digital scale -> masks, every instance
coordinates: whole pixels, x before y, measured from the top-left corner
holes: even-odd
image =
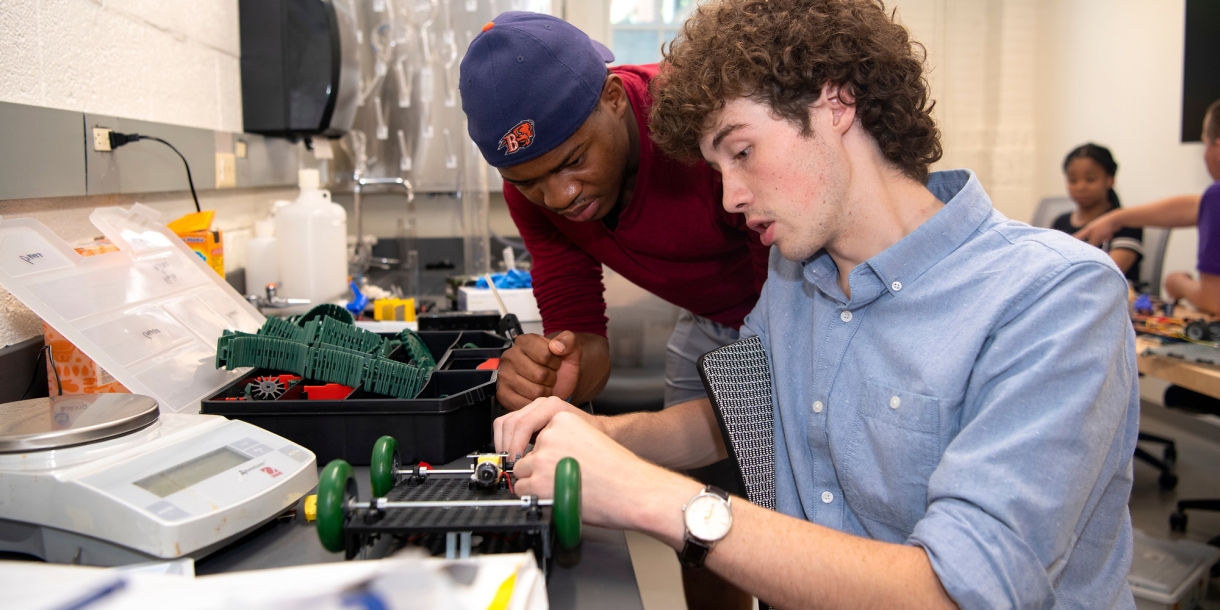
[[[276,517],[313,489],[318,481],[315,454],[297,444],[247,423],[210,415],[160,413],[156,399],[134,394],[92,394],[41,398],[0,405],[0,550],[32,554],[50,562],[108,566],[185,557],[200,558]]]

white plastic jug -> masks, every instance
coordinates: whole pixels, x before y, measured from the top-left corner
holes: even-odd
[[[267,284],[275,284],[278,288],[280,284],[278,254],[274,232],[274,217],[255,222],[255,236],[246,242],[246,294],[264,295]]]
[[[278,256],[280,281],[279,296],[310,299],[311,305],[333,301],[344,295],[347,290],[346,212],[341,206],[332,202],[330,192],[319,188],[319,170],[299,170],[300,195],[295,202],[277,211],[275,218],[275,245]]]

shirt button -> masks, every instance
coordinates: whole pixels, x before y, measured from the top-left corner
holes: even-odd
[[[889,402],[889,407],[892,409],[898,409],[901,404],[901,400],[899,396],[892,396]]]
[[[902,288],[902,284],[898,281],[894,281],[891,285],[892,290],[896,291],[900,291]]]
[[[823,411],[824,405],[821,401],[815,401],[812,406],[813,411],[816,413],[820,413]]]
[[[828,504],[832,502],[834,498],[833,494],[828,491],[823,491],[821,498],[823,502]]]
[[[846,323],[851,321],[853,316],[851,311],[843,310],[840,315],[841,320]]]

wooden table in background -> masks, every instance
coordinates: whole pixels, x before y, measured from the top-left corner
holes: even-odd
[[[1147,356],[1142,355],[1146,348],[1161,346],[1158,339],[1146,336],[1137,336],[1136,347],[1138,370],[1145,375],[1158,378],[1176,385],[1220,399],[1220,367],[1186,361],[1182,359],[1151,355]]]

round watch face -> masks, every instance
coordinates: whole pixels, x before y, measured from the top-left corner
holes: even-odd
[[[686,527],[692,536],[705,541],[716,541],[727,535],[732,522],[732,515],[728,505],[723,499],[715,496],[706,495],[695,497],[686,508],[684,517]]]

